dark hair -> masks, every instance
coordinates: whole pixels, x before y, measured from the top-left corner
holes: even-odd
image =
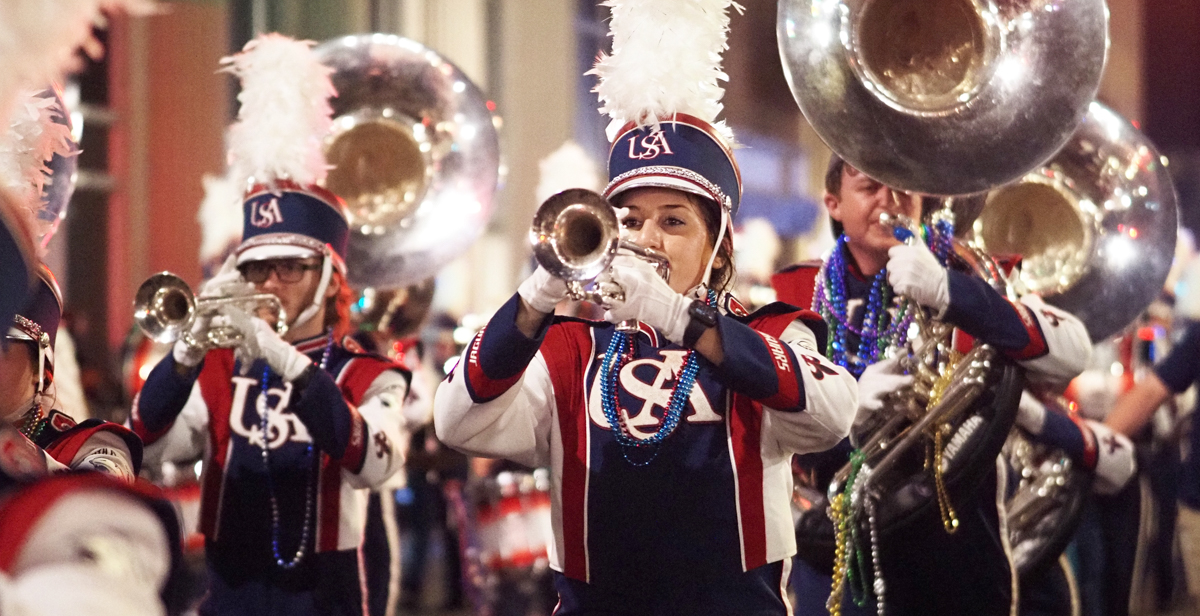
[[[835,154],[831,154],[824,180],[825,192],[840,199],[840,193],[842,182],[843,171],[845,167],[845,161]],[[831,231],[835,240],[843,234],[844,230],[842,223],[831,218]]]
[[[727,229],[720,246],[715,246],[718,258],[724,262],[721,266],[715,262],[710,276],[709,287],[719,293],[727,292],[732,286],[736,275],[733,259],[732,231]],[[722,219],[720,207],[716,201],[686,192],[687,197],[699,210],[704,221],[710,243],[714,242],[721,229],[720,227]]]

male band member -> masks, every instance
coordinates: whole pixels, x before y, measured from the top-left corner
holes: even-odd
[[[148,378],[134,406],[133,425],[147,443],[148,456],[185,461],[203,456],[200,532],[205,536],[210,587],[200,614],[363,615],[365,605],[358,552],[362,540],[368,489],[379,486],[402,466],[402,452],[396,448],[409,374],[394,363],[346,345],[351,297],[343,264],[350,232],[341,200],[317,185],[328,170],[319,145],[331,122],[329,69],[316,60],[308,43],[269,33],[253,40],[238,54],[224,61],[242,80],[240,119],[230,129],[230,161],[241,179],[257,182],[244,195],[242,243],[200,295],[241,295],[254,291],[276,296],[288,318],[286,336],[277,334],[275,316],[260,318],[228,305],[210,317],[202,314]],[[211,349],[204,341],[213,327],[228,327],[242,339],[239,349]]]
[[[883,359],[883,349],[902,344],[909,328],[892,320],[887,301],[893,294],[907,296],[941,319],[1017,361],[1033,379],[1064,383],[1083,369],[1091,348],[1084,326],[1077,319],[1031,295],[1011,303],[980,278],[944,266],[925,243],[902,244],[879,219],[882,212],[921,220],[921,198],[898,193],[834,156],[827,172],[824,202],[838,240],[826,265],[799,265],[774,276],[773,283],[782,301],[817,308],[831,327],[829,356],[859,376],[859,421],[882,408],[884,396],[912,382],[893,359]],[[994,471],[968,497],[961,496],[953,503],[962,522],[955,533],[947,534],[936,510],[880,542],[881,574],[886,585],[885,605],[891,614],[1009,614],[1014,597],[1012,573],[1000,528],[997,475]],[[798,561],[796,581],[800,615],[824,614],[831,581],[830,574]],[[805,462],[827,481],[833,471],[845,464],[851,448],[847,440],[840,447]],[[945,251],[951,230],[936,228],[928,235],[935,250]],[[861,608],[848,598],[842,602],[843,614],[875,613],[873,599]]]

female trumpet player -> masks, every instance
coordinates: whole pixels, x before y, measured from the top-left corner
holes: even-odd
[[[882,358],[885,348],[903,344],[908,329],[893,322],[886,298],[901,294],[929,309],[931,313],[979,340],[988,343],[1023,366],[1031,379],[1064,383],[1082,370],[1091,351],[1086,329],[1078,319],[1029,295],[1011,303],[981,279],[944,266],[925,243],[903,244],[893,236],[893,229],[880,223],[880,213],[899,214],[920,221],[922,200],[893,190],[833,156],[826,173],[824,202],[838,240],[826,264],[794,266],[774,276],[773,283],[781,300],[798,305],[812,305],[822,312],[831,329],[832,358],[858,376],[859,406],[857,422],[882,409],[885,396],[910,384],[913,377],[901,374],[897,360]],[[991,473],[983,484],[953,503],[962,521],[955,533],[947,534],[937,512],[920,518],[880,543],[881,574],[886,584],[885,606],[890,613],[915,615],[1008,614],[1012,605],[1014,582],[999,520],[996,472]],[[807,563],[797,562],[798,614],[825,614],[831,577]],[[846,463],[851,449],[848,441],[827,453],[802,462],[825,480]],[[849,589],[841,609],[848,614],[876,613],[874,599],[868,596],[861,607],[850,600]],[[935,252],[948,249],[952,229],[934,229],[929,240]]]
[[[623,289],[625,299],[612,302],[602,323],[553,316],[555,306],[567,296],[567,285],[539,266],[473,341],[435,396],[435,427],[441,440],[467,453],[552,468],[555,544],[551,558],[561,602],[557,614],[787,614],[783,591],[794,543],[789,510],[791,457],[794,452],[820,451],[846,435],[855,403],[852,377],[819,355],[824,330],[816,315],[776,303],[750,315],[726,292],[734,274],[728,225],[738,205],[740,182],[732,155],[704,121],[679,114],[656,128],[628,125],[614,142],[609,161],[610,184],[603,193],[622,209],[621,221],[633,242],[664,253],[671,266],[665,282],[647,261],[618,254],[605,281]],[[656,143],[666,155],[654,157],[625,144]],[[637,320],[637,334],[621,333],[614,324]]]
[[[303,133],[302,127],[328,125],[328,71],[312,57],[309,44],[267,34],[254,40],[230,62],[243,81],[243,102],[230,151],[233,161],[271,161],[273,165],[246,174],[263,183],[245,193],[243,242],[200,295],[256,292],[276,295],[289,317],[287,333],[282,338],[272,325],[235,307],[223,307],[215,318],[196,318],[192,329],[151,372],[134,406],[133,427],[147,443],[147,454],[157,459],[186,462],[204,456],[200,515],[210,584],[199,614],[362,615],[364,603],[359,558],[369,488],[378,487],[401,467],[400,409],[408,387],[408,373],[391,362],[342,343],[349,328],[350,295],[343,262],[350,231],[340,198],[315,185],[326,169],[319,138]],[[245,341],[238,350],[200,345],[209,327],[218,322],[237,331]],[[317,110],[318,118],[282,118],[279,109]]]

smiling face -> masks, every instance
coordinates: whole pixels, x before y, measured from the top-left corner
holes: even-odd
[[[896,191],[848,165],[843,165],[840,188],[835,192],[825,192],[824,203],[831,218],[840,223],[847,238],[847,244],[865,274],[873,274],[886,263],[888,249],[901,243],[894,238],[891,228],[879,223],[880,213],[901,214],[918,221],[921,211],[921,199],[915,195]]]
[[[700,199],[678,190],[659,188],[636,188],[618,196],[616,206],[628,208],[628,215],[620,222],[630,233],[629,239],[638,245],[660,251],[667,256],[671,271],[668,285],[677,292],[685,293],[700,283],[713,248],[708,224],[701,210]],[[714,270],[724,265],[724,260],[720,254],[714,265]]]

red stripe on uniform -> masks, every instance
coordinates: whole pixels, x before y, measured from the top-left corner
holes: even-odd
[[[230,417],[232,409],[232,391],[230,379],[234,372],[234,354],[232,349],[219,349],[208,353],[197,380],[209,414],[209,449],[211,457],[203,467],[201,508],[200,517],[201,523],[200,532],[211,540],[215,540],[219,526],[220,504],[226,467],[228,463],[230,431]]]
[[[1028,307],[1019,302],[1010,302],[1020,318],[1030,339],[1029,344],[1021,350],[1006,351],[1005,355],[1014,360],[1027,360],[1040,357],[1048,353],[1048,347],[1040,326],[1032,312]]]
[[[800,406],[804,403],[800,398],[801,391],[797,375],[797,369],[792,356],[785,348],[784,344],[774,336],[757,331],[762,338],[772,358],[772,365],[775,370],[778,384],[776,394],[770,397],[760,400],[762,404],[775,409],[790,409]]]
[[[763,500],[763,463],[761,453],[762,408],[746,396],[734,395],[729,422],[731,446],[735,469],[738,512],[741,534],[744,570],[747,571],[766,564],[766,533],[765,508]]]
[[[1068,417],[1074,422],[1081,433],[1084,445],[1083,460],[1084,467],[1089,470],[1094,470],[1098,461],[1098,445],[1094,433],[1082,418],[1075,413],[1068,413]]]
[[[317,503],[318,529],[316,548],[318,552],[337,551],[340,519],[341,464],[327,455],[322,454]]]
[[[350,413],[351,421],[348,443],[341,459],[348,470],[355,474],[360,473],[365,463],[367,448],[367,439],[368,433],[365,422],[354,404],[347,404]]]
[[[356,406],[361,405],[367,391],[381,373],[401,367],[391,362],[376,358],[356,357],[347,362],[338,375],[336,381],[345,399],[352,405]]]
[[[587,550],[587,484],[589,468],[588,433],[589,429],[584,366],[579,365],[580,360],[590,358],[593,352],[593,343],[587,326],[577,323],[567,323],[550,329],[541,349],[548,366],[555,396],[563,453],[561,490],[564,551],[563,560],[564,576],[584,582],[588,582],[589,570]]]
[[[496,398],[505,392],[521,378],[523,371],[518,372],[510,377],[503,379],[493,379],[487,376],[479,362],[479,349],[486,327],[476,335],[471,345],[467,360],[467,369],[466,373],[471,392],[476,401],[486,401]]]

